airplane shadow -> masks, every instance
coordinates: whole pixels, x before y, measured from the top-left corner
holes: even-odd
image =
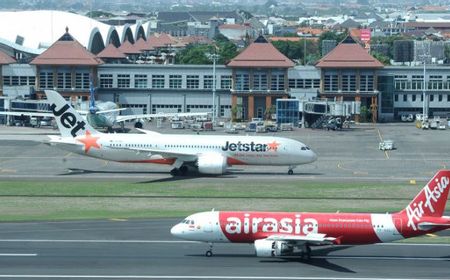
[[[300,256],[295,256],[283,258],[275,259],[261,260],[261,262],[266,263],[289,263],[293,262],[302,263],[306,265],[310,265],[338,272],[350,273],[354,273],[356,272],[345,267],[332,263],[327,260],[327,255],[332,252],[347,249],[353,246],[330,246],[332,247],[315,248],[312,252],[311,259],[307,260],[303,260]]]
[[[269,176],[276,176],[283,175],[282,173],[272,172],[267,172],[263,173],[257,172],[228,172],[224,174],[219,175],[201,174],[197,172],[191,172],[186,175],[182,176],[171,176],[169,172],[159,171],[128,171],[106,170],[93,170],[77,168],[69,168],[67,172],[58,174],[61,176],[72,176],[92,174],[133,174],[156,175],[168,175],[168,177],[160,178],[152,180],[137,182],[139,184],[153,183],[164,182],[171,182],[183,180],[187,180],[201,178],[216,178],[221,179],[232,178],[230,179],[236,178],[240,175],[257,175],[266,177]],[[308,173],[298,173],[294,175],[288,175],[291,176],[319,176],[324,174],[322,173]]]

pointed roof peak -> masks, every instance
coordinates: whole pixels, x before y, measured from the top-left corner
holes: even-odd
[[[90,65],[88,66],[98,65],[103,63],[103,61],[87,50],[68,32],[68,28],[66,26],[66,33],[57,41],[51,45],[48,49],[32,60],[30,64],[39,65]]]
[[[375,58],[369,54],[367,50],[357,43],[349,36],[347,38],[321,59],[319,61],[316,65],[316,67],[321,68],[382,68],[384,65]],[[349,40],[346,44],[344,41],[350,37],[354,44]]]
[[[288,58],[284,55],[269,42],[264,43],[265,38],[261,36],[257,40],[261,37],[262,39],[261,41],[252,43],[239,54],[228,63],[227,66],[232,67],[253,67],[276,68],[289,68],[294,66],[294,63]]]

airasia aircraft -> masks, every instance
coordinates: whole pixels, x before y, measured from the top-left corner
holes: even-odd
[[[139,129],[143,133],[135,134],[107,134],[98,132],[86,122],[76,110],[70,106],[60,94],[55,91],[46,90],[45,93],[50,104],[50,108],[56,120],[61,136],[50,136],[49,144],[56,146],[68,151],[101,159],[121,162],[169,164],[173,166],[172,175],[186,174],[189,169],[194,169],[203,174],[224,174],[229,166],[236,165],[268,165],[289,166],[288,174],[293,174],[293,169],[298,165],[314,162],[318,158],[311,149],[301,142],[287,138],[267,136],[241,136],[219,135],[181,135],[171,134],[165,135],[155,132]]]
[[[304,259],[309,259],[311,253],[310,246],[335,245],[359,245],[393,241],[427,234],[450,228],[450,216],[443,216],[450,187],[450,170],[442,170],[437,173],[410,203],[406,208],[399,212],[391,214],[351,213],[326,213],[286,212],[216,211],[197,213],[188,217],[178,224],[172,227],[171,234],[175,236],[186,240],[207,242],[211,245],[205,256],[212,256],[212,243],[254,243],[257,257],[271,257],[300,256]]]

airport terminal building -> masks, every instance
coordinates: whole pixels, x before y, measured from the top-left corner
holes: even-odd
[[[67,30],[53,44],[28,62],[11,55],[12,44],[0,48],[0,110],[15,110],[8,100],[16,98],[42,99],[44,89],[53,89],[74,101],[88,99],[91,79],[96,87],[96,99],[118,103],[122,107],[129,108],[125,113],[131,114],[150,113],[197,112],[212,111],[212,103],[216,104],[218,118],[249,120],[254,117],[266,117],[279,98],[297,98],[301,99],[324,98],[337,101],[357,101],[372,112],[373,121],[388,121],[398,119],[403,114],[421,113],[425,104],[430,116],[447,116],[450,112],[450,66],[428,66],[425,75],[422,66],[384,66],[353,40],[346,40],[318,62],[316,66],[297,66],[262,37],[258,38],[237,56],[225,65],[186,65],[166,63],[123,63],[123,56],[107,58],[92,53]],[[145,37],[141,25],[137,32],[130,35],[139,38]],[[121,40],[127,40],[127,31]]]

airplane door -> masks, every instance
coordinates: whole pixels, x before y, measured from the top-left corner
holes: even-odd
[[[213,228],[212,221],[208,221],[204,224],[203,229],[203,231],[209,233],[213,231]]]

